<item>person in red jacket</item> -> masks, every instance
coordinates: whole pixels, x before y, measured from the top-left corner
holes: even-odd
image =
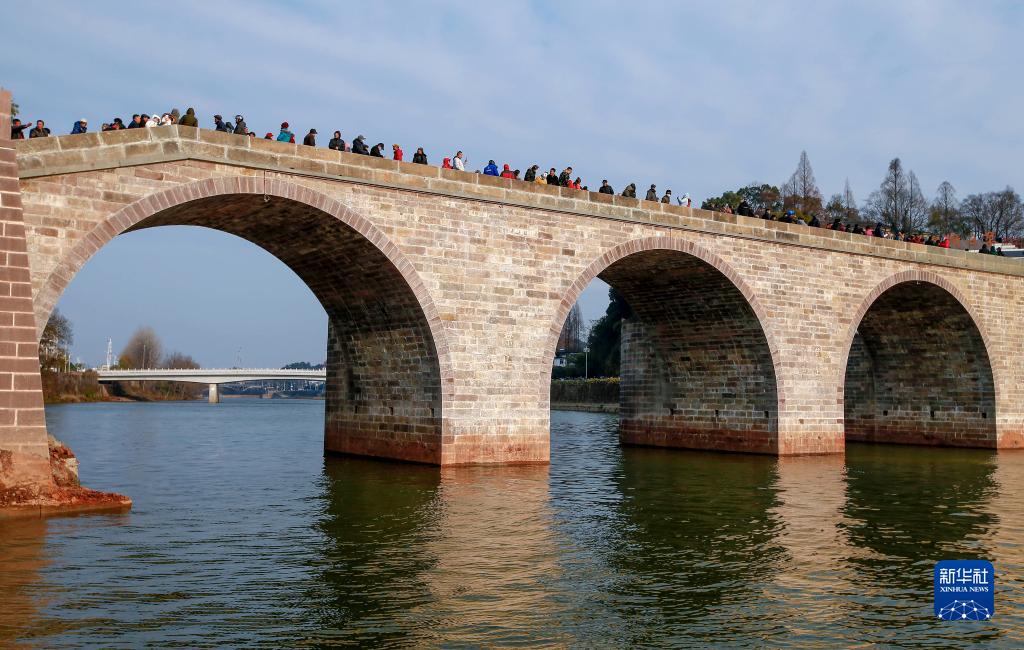
[[[511,170],[509,164],[504,164],[503,169],[499,177],[513,179],[516,178],[514,174]]]
[[[398,144],[393,144],[393,159],[396,161],[403,161],[404,152],[399,146]]]
[[[946,248],[948,249],[950,246],[950,242],[948,237],[944,236],[941,240],[938,245],[939,247]]]

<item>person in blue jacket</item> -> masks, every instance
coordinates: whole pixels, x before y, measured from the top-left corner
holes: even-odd
[[[284,121],[281,125],[280,132],[276,139],[277,141],[286,142],[294,142],[294,135],[289,129],[289,123]]]
[[[84,118],[80,120],[75,122],[72,130],[70,134],[82,134],[87,132],[87,120]]]
[[[495,176],[499,176],[499,172],[494,160],[489,160],[488,165],[484,168],[483,173],[485,175]]]

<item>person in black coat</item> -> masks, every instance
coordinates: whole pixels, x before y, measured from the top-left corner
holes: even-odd
[[[559,177],[557,173],[555,168],[551,168],[547,175],[546,180],[548,185],[557,186],[559,185]]]
[[[384,144],[382,143],[378,143],[371,148],[369,155],[375,157],[383,158],[383,154]]]
[[[369,151],[365,143],[363,135],[359,135],[352,143],[352,153],[364,155],[369,155]]]
[[[419,147],[414,154],[412,161],[413,163],[426,165],[428,162],[427,157],[422,147]]]
[[[602,180],[602,184],[599,189],[599,193],[613,195],[615,190],[611,187],[606,179]]]
[[[329,142],[329,149],[345,152],[346,150],[346,145],[345,141],[341,137],[341,132],[336,130],[334,133],[334,135]]]
[[[311,129],[305,137],[304,136],[303,145],[316,147],[316,137],[317,133],[316,129]]]
[[[533,165],[527,170],[523,178],[524,181],[529,182],[536,182],[536,174],[538,170],[539,166],[537,165]]]

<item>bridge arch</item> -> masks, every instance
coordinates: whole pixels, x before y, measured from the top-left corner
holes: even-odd
[[[692,241],[669,236],[639,238],[614,246],[592,262],[566,290],[547,334],[543,360],[548,364],[554,358],[561,329],[572,306],[594,278],[601,278],[619,292],[631,308],[631,316],[623,322],[621,348],[620,440],[628,444],[771,453],[779,452],[779,405],[784,389],[777,374],[779,347],[770,328],[766,327],[767,313],[751,286],[723,259]],[[543,400],[549,400],[549,367],[543,378]]]
[[[846,441],[996,448],[997,444],[997,385],[990,357],[991,338],[983,321],[963,292],[953,282],[931,271],[908,270],[886,277],[863,298],[842,341],[839,390],[844,416],[844,433]]]
[[[38,291],[34,307],[40,334],[60,296],[83,265],[110,240],[124,232],[167,225],[202,226],[233,234],[264,248],[296,273],[324,306],[328,318],[326,450],[432,463],[441,462],[442,413],[450,401],[451,362],[443,325],[430,292],[411,263],[397,246],[367,219],[331,197],[291,181],[259,175],[213,178],[191,182],[146,196],[118,210],[87,233],[60,260]]]

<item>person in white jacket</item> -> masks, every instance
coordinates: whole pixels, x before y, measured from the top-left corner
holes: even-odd
[[[465,171],[465,162],[462,151],[458,151],[452,161],[453,168],[460,171]]]

